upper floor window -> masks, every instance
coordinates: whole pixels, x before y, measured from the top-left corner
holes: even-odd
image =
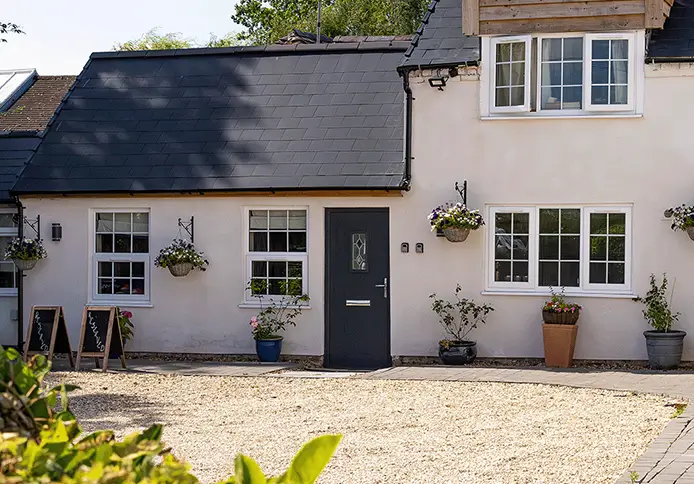
[[[483,108],[483,114],[532,113],[538,115],[575,115],[605,112],[631,114],[635,112],[637,89],[637,33],[617,33],[613,34],[578,34],[502,37],[486,38],[487,65],[493,66],[485,76],[489,89],[488,109]]]

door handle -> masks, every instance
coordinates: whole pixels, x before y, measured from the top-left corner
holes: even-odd
[[[386,278],[384,278],[384,283],[375,285],[374,287],[379,288],[383,288],[384,294],[384,298],[387,299],[388,297],[388,279]]]

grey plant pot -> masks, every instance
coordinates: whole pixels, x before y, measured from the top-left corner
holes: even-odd
[[[443,229],[444,235],[448,241],[453,242],[464,242],[467,238],[470,232],[470,228],[463,228],[451,227]]]
[[[694,240],[694,226],[688,226],[690,227],[686,227],[686,231],[690,238],[690,239]]]
[[[649,366],[651,369],[662,370],[675,369],[680,365],[683,349],[683,340],[687,332],[678,330],[663,332],[649,330],[643,332],[646,339]]]
[[[193,268],[193,264],[189,263],[183,263],[179,264],[168,266],[169,272],[175,277],[182,277],[186,276],[191,272]]]
[[[33,259],[29,260],[25,260],[13,259],[13,262],[18,270],[23,271],[27,271],[31,270],[37,265],[38,261],[38,260]]]

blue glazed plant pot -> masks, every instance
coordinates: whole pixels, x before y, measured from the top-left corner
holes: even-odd
[[[256,351],[259,361],[264,362],[278,362],[281,354],[283,337],[279,337],[274,339],[270,339],[256,340]]]

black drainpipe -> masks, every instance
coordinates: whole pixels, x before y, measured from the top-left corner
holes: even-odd
[[[412,149],[412,102],[413,100],[412,91],[409,84],[409,76],[408,71],[404,70],[399,72],[403,80],[403,89],[406,95],[405,100],[405,150],[404,148],[405,174],[402,183],[401,188],[407,191],[411,190],[411,171]]]
[[[18,326],[17,341],[17,347],[18,351],[22,352],[24,331],[23,323],[24,319],[23,302],[23,278],[24,276],[23,271],[18,271],[18,275],[17,288],[18,292],[17,303],[17,322]],[[18,212],[18,236],[21,240],[24,235],[24,208],[18,196],[16,195],[15,200]]]

